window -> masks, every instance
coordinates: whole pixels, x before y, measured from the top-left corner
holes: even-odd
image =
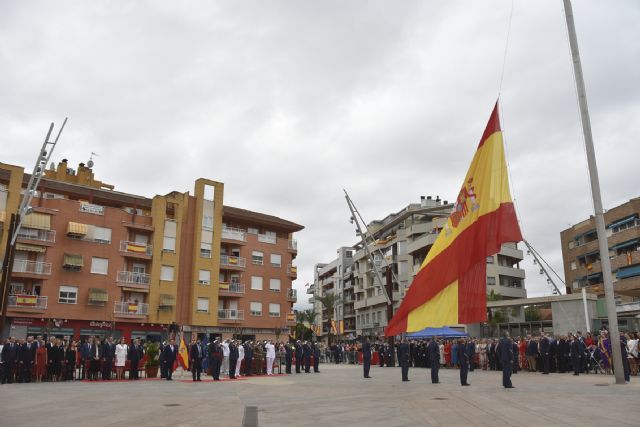
[[[111,242],[111,230],[112,229],[90,225],[87,228],[87,233],[84,239],[94,241],[100,243],[105,243],[107,244]]]
[[[176,244],[176,234],[177,230],[176,221],[170,220],[165,220],[164,232],[163,243],[163,251],[171,252],[175,252]]]
[[[210,276],[211,272],[208,270],[199,270],[199,284],[204,285],[210,285]]]
[[[494,264],[494,257],[492,256],[488,256],[486,259],[486,263],[489,264]]]
[[[351,251],[346,251],[346,258],[352,258],[353,256],[353,252]]]
[[[104,275],[108,274],[108,259],[104,258],[92,257],[91,269],[91,273]]]
[[[164,266],[164,264],[161,268],[161,273],[160,280],[165,281],[173,281],[174,279],[174,267],[172,266]]]
[[[203,242],[201,243],[200,256],[203,258],[211,258],[211,247],[212,247],[210,243],[208,244]]]
[[[250,305],[250,312],[252,316],[262,316],[262,303],[258,302],[251,302]]]
[[[252,276],[251,279],[251,289],[254,290],[262,290],[263,288],[263,277],[257,276]]]
[[[214,226],[214,218],[215,217],[206,215],[204,216],[203,217],[202,224],[202,228],[206,230],[213,230]]]
[[[269,303],[269,317],[280,317],[280,304],[278,303]]]
[[[271,254],[270,257],[270,262],[272,267],[277,267],[277,268],[281,267],[281,255],[279,254]]]
[[[577,266],[575,261],[571,261],[570,266],[571,270],[576,270],[577,268]]]
[[[575,241],[571,240],[570,242],[569,240],[568,247],[569,249],[573,249],[575,246]]]
[[[209,299],[207,298],[200,298],[200,296],[197,300],[197,312],[202,313],[208,313],[209,311]]]
[[[276,278],[272,278],[271,280],[270,278],[269,289],[272,291],[276,292],[280,292],[281,288],[281,280]]]
[[[494,277],[489,276],[486,278],[486,282],[487,286],[492,286],[496,285],[496,278]]]
[[[257,228],[253,227],[248,227],[247,232],[250,234],[259,234],[259,230]]]
[[[252,263],[255,265],[263,265],[264,262],[263,261],[264,256],[263,252],[257,251],[252,251]]]
[[[58,304],[77,304],[77,294],[78,288],[70,286],[60,286],[59,291],[59,295]]]

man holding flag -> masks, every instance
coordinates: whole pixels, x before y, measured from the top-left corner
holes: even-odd
[[[511,198],[497,103],[496,103],[448,220],[428,253],[398,310],[385,330],[386,337],[422,330],[427,327],[440,327],[458,324],[478,323],[486,320],[486,257],[499,252],[503,243],[521,241],[522,237]]]

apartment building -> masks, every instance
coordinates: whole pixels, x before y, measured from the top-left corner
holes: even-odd
[[[437,197],[422,197],[420,203],[410,204],[400,211],[389,215],[381,220],[372,221],[368,226],[370,235],[366,237],[376,265],[383,275],[388,265],[394,273],[392,297],[394,313],[398,308],[426,256],[446,222],[453,206]],[[387,323],[387,310],[388,304],[370,259],[367,255],[361,241],[351,248],[340,248],[339,254],[352,249],[354,254],[349,259],[349,263],[345,264],[346,257],[337,259],[318,270],[311,293],[335,292],[341,295],[344,302],[353,298],[353,309],[355,324],[353,335],[382,336]],[[499,253],[487,258],[487,293],[493,292],[501,295],[503,299],[527,297],[524,285],[525,272],[518,266],[524,256],[515,243],[503,245]],[[512,313],[514,320],[524,317],[524,312]],[[343,285],[340,289],[331,287],[339,279]],[[329,327],[323,322],[323,334]],[[321,306],[316,303],[316,310],[322,310]],[[351,287],[346,287],[345,283],[352,283]],[[340,319],[340,311],[334,314]],[[347,319],[342,315],[346,325]]]
[[[291,308],[297,297],[291,283],[297,277],[294,262],[297,252],[293,233],[302,229],[299,225],[273,216],[223,205],[224,187],[222,183],[205,179],[196,179],[193,193],[173,191],[163,196],[147,197],[114,191],[112,186],[96,180],[92,169],[81,163],[75,171],[64,160],[46,172],[33,199],[31,213],[26,216],[18,237],[7,305],[7,313],[12,335],[20,336],[45,333],[79,338],[90,335],[107,335],[161,339],[173,323],[187,332],[224,336],[273,337],[287,332],[295,323]],[[10,212],[16,212],[29,177],[21,167],[0,163],[0,253],[4,256]],[[269,283],[269,288],[258,286],[259,279]],[[261,265],[257,260],[260,253],[264,259]]]
[[[612,277],[616,298],[621,302],[630,302],[640,297],[640,198],[634,198],[625,203],[608,210],[604,215],[610,260],[612,269]],[[589,293],[604,297],[603,277],[594,218],[593,216],[574,225],[560,233],[567,293],[580,292],[582,288],[586,288]]]

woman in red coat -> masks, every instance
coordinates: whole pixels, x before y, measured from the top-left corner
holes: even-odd
[[[39,342],[39,346],[36,351],[35,372],[36,378],[36,382],[42,382],[42,377],[47,375],[47,363],[48,359],[47,354],[47,349],[44,340],[41,339]]]
[[[448,367],[452,366],[451,365],[451,353],[452,345],[450,341],[447,341],[444,346],[444,351],[445,365]]]
[[[519,345],[519,354],[520,368],[523,370],[528,370],[528,366],[527,362],[526,353],[527,342],[524,338],[520,338]]]

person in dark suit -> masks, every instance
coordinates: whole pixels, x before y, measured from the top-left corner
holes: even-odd
[[[369,374],[370,370],[371,362],[371,346],[370,342],[368,338],[364,338],[364,341],[362,346],[363,358],[363,362],[364,378],[371,378]]]
[[[461,338],[458,343],[456,350],[458,353],[457,357],[460,368],[460,380],[462,386],[469,386],[468,381],[467,383],[470,361],[470,356],[471,348],[468,343],[465,342],[465,339]],[[475,349],[473,349],[473,354],[475,354]]]
[[[439,383],[439,356],[440,358],[439,345],[437,340],[437,336],[434,336],[427,346],[427,353],[430,364],[431,370],[431,380],[433,384]]]
[[[286,374],[291,374],[291,369],[295,347],[290,343],[288,343],[284,345],[285,355],[285,370]]]
[[[113,361],[115,357],[115,345],[112,337],[108,337],[102,345],[102,380],[110,380],[112,373]]]
[[[539,351],[542,362],[542,366],[543,374],[549,374],[550,366],[550,362],[549,358],[550,352],[550,342],[548,338],[544,332],[543,332],[540,339],[539,346]]]
[[[512,365],[514,357],[513,352],[513,344],[511,340],[507,331],[505,331],[498,345],[497,352],[502,365],[503,377],[503,387],[508,388],[514,388],[511,381]]]
[[[26,342],[21,345],[18,350],[18,356],[20,371],[20,382],[24,382],[28,383],[31,382],[31,373],[35,362],[35,358],[37,346],[33,341],[33,337],[29,336]]]
[[[489,369],[492,370],[496,370],[497,368],[497,356],[496,348],[497,344],[495,340],[491,340],[488,351]]]
[[[88,366],[90,362],[91,345],[93,344],[93,337],[88,337],[85,342],[83,342],[80,348],[80,378],[84,380],[84,379],[88,379]]]
[[[201,342],[194,334],[191,344],[189,348],[189,365],[191,369],[193,381],[201,381],[202,362],[204,355],[204,350]]]
[[[468,363],[469,371],[472,372],[474,371],[474,367],[476,350],[476,345],[474,340],[470,338],[466,344],[466,351]]]
[[[135,380],[139,379],[139,373],[138,369],[140,360],[143,358],[144,352],[140,343],[140,339],[136,338],[132,343],[133,344],[129,347],[128,358],[130,361],[130,369],[129,380]]]
[[[213,377],[214,381],[219,381],[220,377],[221,366],[223,358],[223,350],[218,339],[215,339],[209,346],[209,364],[211,367],[211,373]],[[245,357],[247,351],[245,347]]]
[[[168,342],[164,341],[159,345],[159,361],[160,367],[161,379],[165,379],[166,377],[166,366],[164,362],[164,349]]]
[[[402,381],[406,382],[410,381],[408,377],[409,368],[410,362],[410,348],[405,337],[401,342],[398,347],[398,362],[401,368],[402,376]]]
[[[311,348],[309,344],[305,341],[302,347],[303,353],[303,357],[305,373],[310,373],[311,352]]]
[[[13,383],[14,378],[13,375],[14,370],[18,356],[18,346],[15,337],[11,337],[4,345],[2,351],[2,358],[4,370],[4,375],[2,379],[2,384],[9,383],[9,384]]]
[[[570,353],[571,363],[574,370],[574,375],[578,376],[580,372],[581,364],[581,352],[580,343],[574,335],[570,335]]]
[[[254,353],[252,344],[250,341],[246,341],[244,345],[245,368],[245,375],[247,376],[251,376],[253,371],[253,359]]]
[[[236,379],[235,373],[236,367],[239,354],[236,343],[236,341],[231,341],[229,344],[229,379]]]
[[[164,354],[164,361],[167,366],[167,375],[166,379],[170,381],[172,380],[173,365],[176,360],[178,352],[178,348],[173,337],[170,341],[169,345],[165,347],[163,352]]]
[[[98,372],[100,371],[100,367],[102,356],[102,347],[100,342],[97,337],[90,346],[89,355],[89,361],[90,359],[89,368],[89,380],[93,381],[98,380]],[[49,356],[50,360],[53,357]]]
[[[297,340],[295,346],[295,359],[296,373],[301,373],[302,360],[303,356],[303,351],[302,346],[300,340]]]
[[[319,366],[320,350],[318,344],[314,342],[312,345],[313,364],[314,372],[315,373],[319,373]]]

